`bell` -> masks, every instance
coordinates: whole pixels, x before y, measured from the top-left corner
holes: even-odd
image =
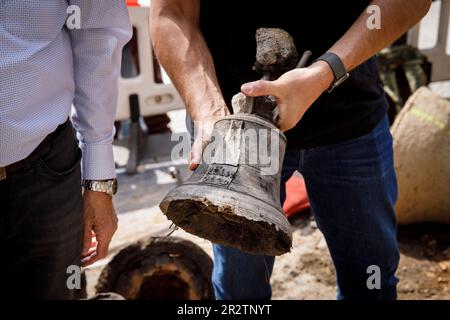
[[[275,97],[263,97],[251,98],[239,93],[233,97],[232,103],[234,114],[220,119],[215,123],[211,141],[205,148],[203,161],[185,182],[171,191],[160,203],[161,210],[175,225],[188,232],[216,243],[239,249],[244,252],[263,255],[280,255],[290,251],[292,244],[292,236],[289,223],[283,213],[279,198],[281,170],[286,146],[286,137],[276,126],[277,114]],[[257,61],[254,68],[263,74],[263,78],[269,80],[275,79],[281,74],[295,67],[298,57],[292,38],[285,30],[261,28],[256,32],[257,48]]]

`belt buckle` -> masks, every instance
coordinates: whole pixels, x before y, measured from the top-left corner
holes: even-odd
[[[7,176],[6,169],[6,167],[0,167],[0,181],[5,180]]]

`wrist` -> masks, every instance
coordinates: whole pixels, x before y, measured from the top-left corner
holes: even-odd
[[[310,69],[316,72],[317,78],[317,82],[322,93],[329,89],[334,82],[334,74],[329,64],[324,61],[318,60],[320,61],[316,61],[307,68]]]
[[[82,180],[82,187],[83,187],[85,191],[90,191],[98,193],[102,193],[106,195],[111,197],[116,194],[118,187],[117,179],[111,179],[109,180]]]
[[[332,72],[334,80],[331,86],[326,90],[330,93],[332,91],[342,83],[350,76],[345,66],[340,57],[336,54],[332,52],[326,52],[318,58],[317,57],[316,61],[321,61],[327,63]]]

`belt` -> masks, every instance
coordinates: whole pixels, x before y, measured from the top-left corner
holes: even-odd
[[[69,125],[70,121],[68,119],[66,122],[58,126],[56,130],[48,135],[28,157],[24,159],[9,165],[5,167],[0,167],[0,181],[4,180],[8,177],[27,168],[32,164],[41,158],[51,150],[53,141],[55,137],[56,137]]]

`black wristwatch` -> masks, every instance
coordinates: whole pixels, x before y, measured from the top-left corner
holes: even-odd
[[[335,88],[341,84],[343,82],[349,77],[349,74],[345,68],[345,67],[338,55],[335,54],[330,52],[327,52],[315,60],[318,61],[325,61],[331,68],[333,72],[334,76],[334,81],[333,83],[328,90],[328,92],[330,92]]]

